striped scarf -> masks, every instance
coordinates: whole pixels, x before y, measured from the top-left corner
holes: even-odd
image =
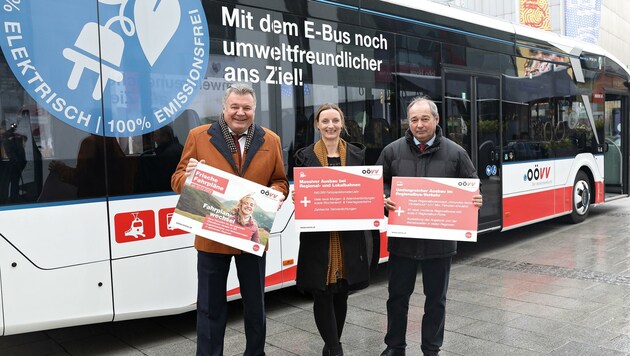
[[[339,279],[343,279],[345,276],[343,256],[343,251],[339,232],[331,231],[329,241],[329,261],[327,275],[327,284],[336,284]],[[324,141],[320,140],[314,145],[314,153],[323,167],[328,167],[328,154]],[[340,138],[338,148],[341,163],[342,167],[346,165],[346,151],[347,147],[346,142]]]
[[[222,114],[218,122],[223,136],[232,154],[236,153],[237,149],[233,139],[232,134]],[[255,126],[252,122],[252,124],[248,129],[246,135],[246,141],[244,149],[244,152],[247,152],[251,144],[254,134]]]

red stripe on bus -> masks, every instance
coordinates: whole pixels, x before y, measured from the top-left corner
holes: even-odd
[[[270,275],[265,278],[265,286],[268,287],[285,282],[295,281],[297,266],[293,266],[282,271],[277,272]],[[240,293],[240,288],[238,287],[227,291],[227,296],[235,295]]]
[[[504,227],[508,227],[521,224],[528,222],[571,211],[572,207],[572,187],[561,188],[511,197],[503,199],[503,217]]]
[[[380,234],[380,243],[379,258],[382,258],[389,257],[388,248],[388,243],[387,232],[385,231],[381,233]]]
[[[235,295],[240,293],[240,288],[236,287],[238,288],[231,289],[233,290],[229,290],[228,289],[227,296],[230,296]]]
[[[295,265],[291,267],[284,270],[283,272],[282,281],[284,282],[288,282],[293,281],[296,279],[297,265]],[[267,287],[268,286],[271,284],[267,283]]]
[[[595,204],[597,204],[604,203],[605,199],[605,193],[604,182],[602,181],[598,181],[600,182],[595,182],[595,188],[596,192],[595,197]]]

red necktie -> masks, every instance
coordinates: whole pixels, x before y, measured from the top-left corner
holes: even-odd
[[[421,153],[424,152],[425,148],[426,150],[427,144],[425,143],[421,143],[417,146],[419,147]]]
[[[233,134],[232,133],[232,137],[234,141],[236,147],[238,159],[238,167],[240,171],[241,166],[242,156],[241,149],[239,141],[239,135]]]

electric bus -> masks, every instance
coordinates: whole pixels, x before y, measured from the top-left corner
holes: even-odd
[[[443,134],[466,149],[479,172],[484,198],[478,221],[479,232],[507,230],[561,216],[575,223],[585,220],[593,206],[628,195],[629,73],[621,62],[597,46],[431,2],[418,0],[294,0],[290,1],[164,0],[157,2],[134,0],[7,0],[1,7],[0,109],[0,336],[68,326],[172,314],[196,308],[196,255],[192,235],[169,225],[178,196],[171,191],[170,180],[189,129],[219,120],[224,90],[233,82],[251,82],[257,94],[255,121],[281,136],[286,172],[292,182],[295,151],[317,140],[312,113],[324,102],[338,103],[346,115],[345,140],[365,144],[367,165],[375,163],[383,147],[402,136],[407,128],[406,107],[415,96],[426,95],[437,102]],[[298,239],[294,226],[292,202],[287,201],[278,213],[269,234],[266,288],[272,290],[295,285]],[[388,260],[385,232],[374,234],[374,262]],[[239,297],[238,280],[232,272],[226,292],[231,300]]]

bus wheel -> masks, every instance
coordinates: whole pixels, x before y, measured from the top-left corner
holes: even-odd
[[[575,223],[579,223],[585,220],[589,213],[591,193],[590,188],[590,181],[586,173],[580,171],[576,176],[572,192],[572,212],[570,216],[570,222]]]

